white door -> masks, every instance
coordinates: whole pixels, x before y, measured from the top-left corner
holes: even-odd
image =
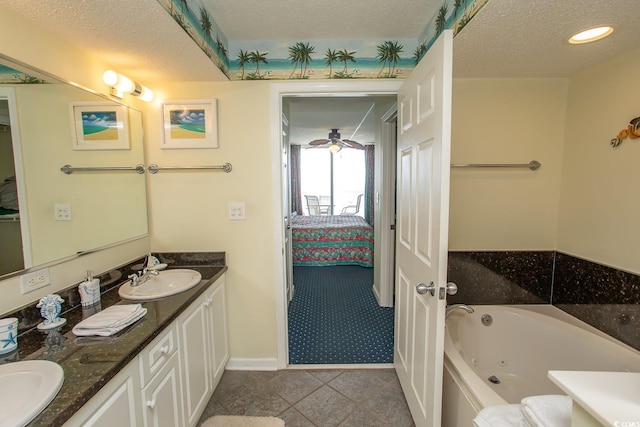
[[[448,236],[452,62],[452,32],[448,29],[440,36],[403,85],[398,94],[399,111],[397,165],[396,290],[396,335],[394,364],[416,426],[440,427],[443,359],[444,353],[444,329]]]

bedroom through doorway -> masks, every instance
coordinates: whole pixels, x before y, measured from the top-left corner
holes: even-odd
[[[384,207],[379,202],[381,189],[386,188],[384,180],[395,180],[394,175],[384,176],[383,159],[396,151],[394,147],[384,147],[382,116],[395,104],[395,95],[380,96],[297,96],[283,97],[283,138],[288,176],[286,193],[289,199],[285,208],[288,238],[290,245],[287,268],[292,291],[288,302],[288,343],[289,365],[392,364],[393,358],[394,308],[380,303],[380,272],[374,254],[379,253],[380,238],[376,228],[376,217]]]

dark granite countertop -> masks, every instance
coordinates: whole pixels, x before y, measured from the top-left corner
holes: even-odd
[[[78,322],[100,310],[94,308],[84,309],[78,304],[79,300],[75,286],[57,293],[65,299],[61,316],[68,321],[65,325],[50,331],[41,331],[34,328],[41,319],[33,319],[33,307],[28,307],[12,314],[20,319],[18,342],[18,351],[0,356],[0,363],[8,363],[19,360],[42,359],[58,363],[64,369],[64,383],[56,397],[28,426],[41,426],[54,427],[61,426],[144,348],[169,325],[216,280],[227,270],[222,254],[222,264],[191,254],[186,259],[179,254],[157,254],[162,262],[167,262],[170,268],[189,268],[199,271],[202,276],[201,282],[193,288],[179,294],[161,299],[141,302],[147,310],[145,317],[112,337],[77,337],[70,331]],[[138,302],[121,300],[118,294],[118,287],[126,281],[127,274],[136,269],[141,260],[136,261],[101,276],[101,300],[99,307],[103,309],[116,304],[130,304]],[[109,283],[109,277],[114,277],[114,271],[122,271],[118,279]]]

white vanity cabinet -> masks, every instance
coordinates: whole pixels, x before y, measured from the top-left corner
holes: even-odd
[[[177,427],[184,426],[182,415],[182,406],[179,357],[176,327],[175,323],[168,328],[138,355],[142,392],[141,396],[144,427]]]
[[[225,276],[222,275],[146,347],[71,418],[63,426],[100,426],[191,427],[196,425],[223,373],[228,357],[228,346],[226,325]]]
[[[196,425],[202,413],[221,377],[228,358],[228,348],[226,328],[225,295],[224,276],[222,276],[193,304],[178,318],[181,357],[183,368],[183,395],[185,415],[185,425],[189,427]]]
[[[137,363],[131,362],[114,377],[88,402],[66,422],[64,426],[111,427],[115,426],[122,427],[134,427],[142,425],[142,415],[139,409],[141,405],[140,386]]]

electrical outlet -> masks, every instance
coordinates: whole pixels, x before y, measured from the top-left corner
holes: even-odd
[[[71,205],[69,204],[56,203],[54,206],[54,217],[56,221],[71,221],[72,219],[71,209]]]
[[[228,202],[228,216],[230,220],[245,220],[245,202]]]
[[[50,284],[50,279],[49,272],[48,268],[43,269],[32,272],[25,274],[20,277],[22,295],[46,286]]]

